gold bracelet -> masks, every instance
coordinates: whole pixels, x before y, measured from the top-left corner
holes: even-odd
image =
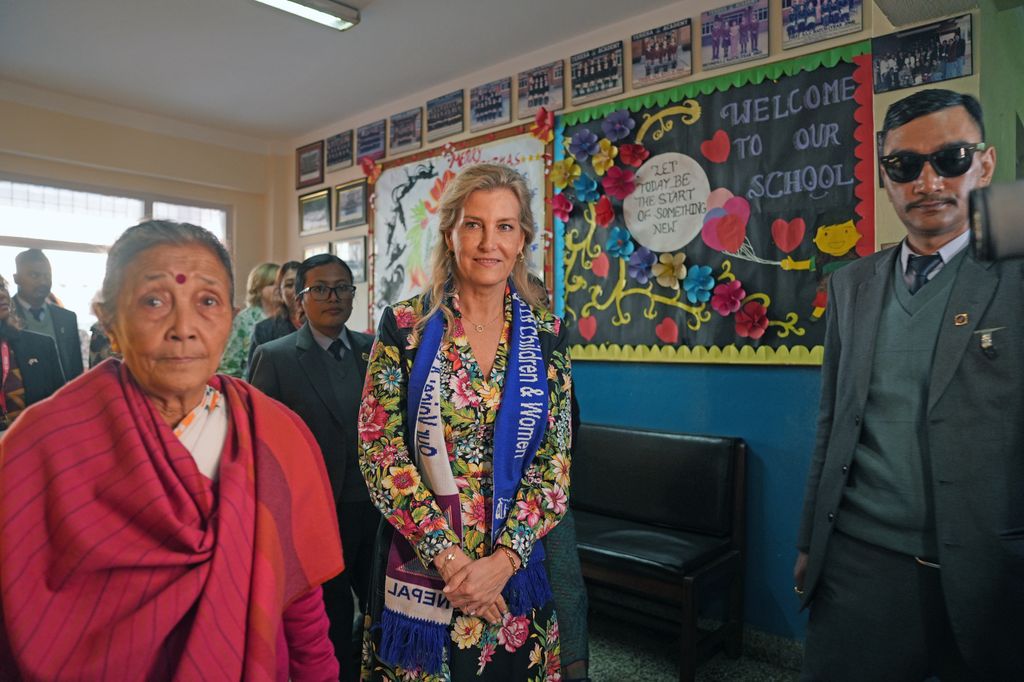
[[[518,567],[513,555],[518,556],[512,549],[504,545],[497,545],[497,548],[503,552],[509,561],[512,569],[512,574],[513,576],[521,569],[521,562]]]
[[[454,549],[450,549],[450,551],[445,556],[442,564],[438,571],[439,574],[445,569],[448,563],[456,557],[456,553]]]

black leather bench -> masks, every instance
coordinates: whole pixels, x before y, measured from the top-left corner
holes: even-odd
[[[745,443],[737,438],[654,432],[584,423],[580,426],[572,468],[571,503],[575,517],[581,563],[592,601],[641,618],[646,624],[681,626],[680,680],[693,680],[697,663],[723,646],[727,655],[739,657],[742,647],[742,621],[744,544]],[[721,607],[715,617],[702,612],[704,604]]]

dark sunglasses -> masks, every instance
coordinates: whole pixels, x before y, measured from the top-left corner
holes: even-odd
[[[983,151],[988,147],[986,143],[980,142],[975,144],[955,145],[945,147],[929,154],[922,154],[911,152],[901,152],[880,157],[879,161],[889,178],[895,183],[907,183],[916,180],[920,175],[926,162],[930,163],[934,171],[940,176],[949,178],[961,176],[969,170],[973,162],[973,153]]]

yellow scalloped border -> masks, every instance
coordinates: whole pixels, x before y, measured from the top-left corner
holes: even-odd
[[[570,347],[571,359],[581,361],[600,360],[666,363],[749,364],[818,366],[822,364],[824,347],[820,345],[809,348],[805,346],[797,346],[773,348],[766,346],[755,348],[751,346],[738,347],[732,344],[722,347],[651,346],[637,345],[600,344],[596,345],[574,345]]]

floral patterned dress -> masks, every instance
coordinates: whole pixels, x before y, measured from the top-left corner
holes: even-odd
[[[460,544],[466,554],[476,559],[492,554],[491,530],[493,441],[495,420],[501,401],[510,348],[511,298],[506,294],[504,328],[490,375],[482,375],[463,328],[455,295],[448,302],[456,317],[453,333],[441,342],[441,411],[449,459],[461,499],[463,534],[461,540],[452,530],[429,489],[425,487],[407,449],[406,390],[418,340],[411,331],[420,315],[421,298],[412,299],[386,311],[370,358],[359,422],[361,452],[360,466],[371,490],[371,498],[394,528],[408,540],[425,566],[446,548]],[[560,680],[558,624],[551,603],[520,618],[507,614],[497,626],[454,610],[450,631],[449,656],[441,675],[432,676],[389,666],[375,657],[379,641],[367,626],[363,657],[363,680],[547,680]],[[527,563],[536,542],[560,520],[568,505],[570,425],[570,365],[561,322],[547,311],[534,309],[540,337],[548,336],[554,348],[546,358],[549,393],[548,427],[535,458],[520,482],[514,509],[498,542],[514,548]]]
[[[249,350],[255,326],[267,317],[261,306],[249,306],[235,316],[229,338],[218,369],[219,373],[228,375],[237,378],[245,378],[249,354]]]

